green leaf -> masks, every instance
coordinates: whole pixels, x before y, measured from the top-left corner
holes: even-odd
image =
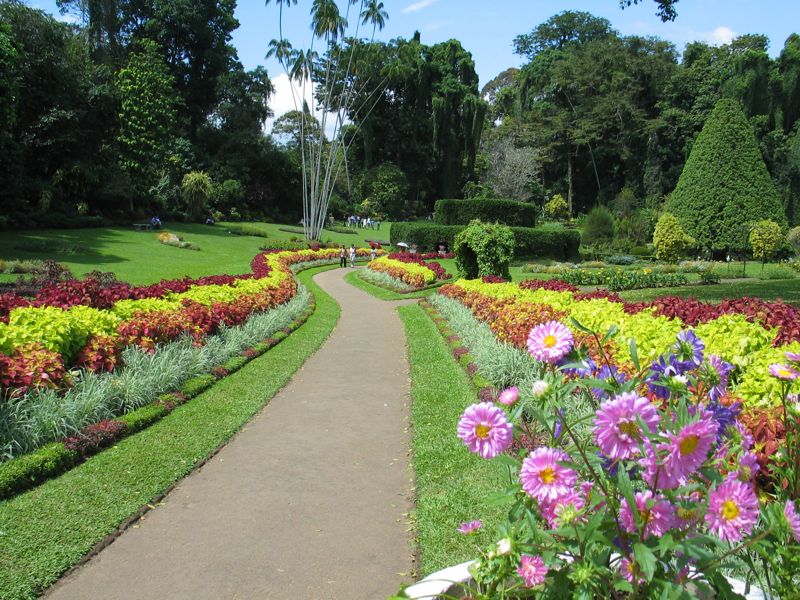
[[[637,371],[641,370],[637,351],[636,342],[634,338],[630,338],[630,353],[632,361]]]
[[[634,558],[638,566],[648,581],[652,580],[656,568],[657,560],[651,549],[645,545],[639,542],[636,542],[633,547]]]

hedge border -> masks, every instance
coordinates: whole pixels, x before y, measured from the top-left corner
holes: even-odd
[[[53,442],[29,453],[0,464],[0,501],[9,499],[19,494],[34,488],[52,478],[62,474],[122,439],[138,432],[155,423],[168,414],[177,406],[186,403],[211,387],[218,381],[234,373],[284,340],[313,314],[316,308],[316,299],[311,295],[307,306],[298,318],[272,336],[232,357],[222,364],[212,368],[212,372],[199,374],[188,379],[181,386],[180,390],[161,394],[156,401],[115,418],[98,423],[118,423],[122,425],[118,433],[103,439],[102,444],[82,452],[67,448],[64,441]],[[320,268],[318,264],[306,268]],[[307,269],[299,269],[296,274]]]
[[[533,228],[536,224],[537,211],[534,205],[509,199],[493,198],[477,198],[475,199],[441,199],[436,201],[434,209],[434,220],[437,224],[448,225],[466,225],[475,218],[488,222],[495,222],[511,226]]]

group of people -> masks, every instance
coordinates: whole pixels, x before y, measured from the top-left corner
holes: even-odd
[[[352,243],[348,251],[344,245],[341,245],[340,250],[340,268],[344,268],[347,267],[347,260],[349,256],[350,268],[355,268],[356,254],[356,248]],[[370,252],[370,260],[374,260],[377,255],[377,247],[372,244]]]
[[[351,215],[346,220],[347,225],[354,228],[375,229],[380,230],[381,223],[381,219],[372,219],[372,217],[359,217],[356,215]]]

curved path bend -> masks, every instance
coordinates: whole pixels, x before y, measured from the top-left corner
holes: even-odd
[[[380,301],[342,281],[345,269],[322,272],[314,280],[340,303],[341,317],[332,334],[280,392],[212,460],[178,484],[165,500],[96,556],[52,587],[48,599],[190,599],[373,600],[387,597],[411,578],[414,554],[407,516],[412,507],[409,450],[410,385],[404,331],[393,303]]]

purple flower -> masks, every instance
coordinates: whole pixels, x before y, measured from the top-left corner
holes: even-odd
[[[800,377],[800,372],[789,366],[784,364],[774,364],[769,366],[769,372],[772,376],[784,381],[793,381]]]
[[[786,352],[785,355],[786,359],[791,362],[796,363],[800,363],[800,353],[796,352]]]
[[[574,366],[562,368],[563,373],[579,377],[590,377],[595,373],[597,366],[591,357],[587,357],[579,360],[571,361],[565,358],[560,361],[560,366],[572,362]]]
[[[741,457],[739,463],[738,479],[743,482],[749,482],[753,480],[760,468],[757,457],[753,452],[745,452]]]
[[[676,343],[673,348],[677,363],[680,367],[682,372],[690,371],[700,366],[703,361],[703,352],[705,348],[704,344],[695,334],[693,330],[683,330],[678,334]]]
[[[463,522],[458,529],[458,532],[465,535],[471,534],[478,530],[478,529],[482,528],[483,524],[481,520],[474,520],[469,522]]]
[[[660,419],[657,411],[647,399],[639,396],[636,392],[627,392],[614,397],[614,399],[603,403],[597,411],[593,430],[598,447],[606,457],[616,460],[627,459],[640,453],[639,449],[647,433],[655,433]],[[646,432],[641,429],[644,424]]]
[[[645,457],[639,462],[644,468],[643,479],[651,486],[660,489],[673,489],[684,484],[706,460],[711,449],[716,440],[717,430],[716,421],[711,417],[709,412],[705,412],[701,419],[683,427],[677,434],[667,433],[668,441],[658,445],[658,453],[650,442],[645,442]]]
[[[741,403],[734,403],[729,406],[722,405],[717,402],[711,402],[707,407],[713,418],[718,423],[717,440],[721,440],[724,436],[729,434],[730,428],[734,426],[737,418],[741,411]]]
[[[635,497],[636,510],[643,527],[643,534],[645,538],[652,536],[660,537],[673,527],[675,523],[675,513],[674,508],[664,496],[660,495],[654,497],[652,492],[648,490],[643,492],[636,492]],[[623,498],[620,508],[620,517],[623,528],[630,533],[637,532],[636,519],[627,501]]]
[[[553,529],[573,523],[579,516],[585,505],[583,497],[577,491],[573,490],[553,501],[541,502],[541,508],[542,516],[547,520],[550,528]]]
[[[632,583],[635,581],[639,583],[644,583],[645,579],[641,576],[641,572],[637,564],[632,560],[628,558],[623,558],[620,563],[620,574],[627,580]]]
[[[800,543],[800,515],[798,515],[794,502],[790,499],[787,499],[784,508],[784,516],[792,536],[796,542]]]
[[[715,401],[722,397],[726,391],[729,375],[735,367],[730,363],[726,362],[716,355],[709,355],[704,368],[704,378],[709,388],[708,396],[710,400]]]
[[[500,394],[498,398],[498,402],[507,406],[511,406],[518,400],[519,396],[519,390],[517,386],[513,386],[506,389]]]
[[[520,567],[517,570],[518,575],[524,580],[525,586],[529,588],[534,587],[543,583],[545,579],[548,569],[543,560],[540,556],[522,555]]]
[[[528,351],[534,359],[551,364],[556,364],[573,349],[574,338],[572,332],[559,321],[552,321],[535,327],[530,332],[527,339]]]
[[[705,519],[706,524],[710,531],[717,535],[720,539],[731,542],[735,542],[740,540],[751,532],[758,518],[759,510],[758,501],[750,485],[734,479],[729,478],[709,494],[709,504]]]
[[[500,408],[487,402],[470,405],[463,414],[457,428],[458,436],[470,450],[484,458],[493,458],[507,449],[511,445],[513,426],[507,420],[505,412]]]
[[[621,385],[627,381],[627,377],[624,373],[619,371],[616,366],[603,365],[597,373],[596,375],[596,379],[606,382],[612,381],[617,385]],[[593,395],[599,399],[608,398],[609,394],[606,390],[599,388],[592,388]]]
[[[670,356],[668,360],[662,355],[658,360],[651,365],[650,369],[651,375],[647,378],[648,388],[657,398],[666,399],[670,396],[670,391],[664,381],[682,374],[682,371],[675,356]]]
[[[568,462],[571,458],[561,449],[542,447],[537,449],[524,459],[520,472],[520,478],[524,491],[540,502],[554,501],[570,493],[577,480],[577,475],[575,471],[560,464],[562,462]]]

